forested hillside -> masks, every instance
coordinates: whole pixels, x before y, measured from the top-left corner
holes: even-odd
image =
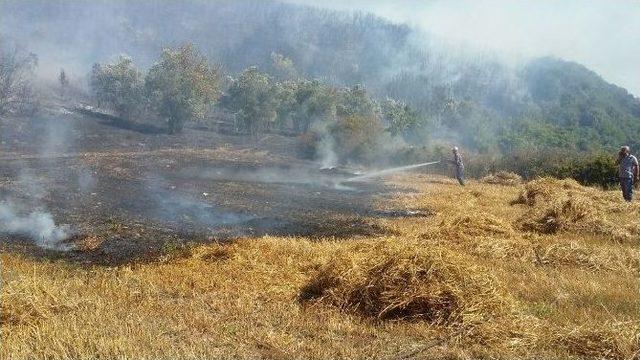
[[[0,28],[4,36],[36,52],[42,59],[55,60],[61,64],[44,64],[56,70],[71,63],[76,76],[86,75],[94,62],[107,62],[119,54],[129,54],[144,70],[152,66],[162,48],[192,41],[211,61],[221,64],[223,70],[234,77],[252,65],[280,80],[306,78],[341,87],[351,87],[360,83],[375,97],[381,100],[387,97],[407,103],[417,114],[416,121],[405,128],[402,135],[408,142],[423,145],[456,142],[475,152],[491,154],[557,148],[587,152],[611,150],[624,143],[637,145],[640,132],[640,101],[623,89],[607,83],[596,74],[578,64],[552,58],[535,59],[520,66],[507,66],[490,54],[467,51],[405,25],[392,23],[368,14],[353,14],[298,6],[270,1],[193,1],[167,2],[160,7],[151,2],[99,1],[92,2],[4,1],[0,4],[3,16]]]

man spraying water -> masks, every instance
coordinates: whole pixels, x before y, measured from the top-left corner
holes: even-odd
[[[454,159],[449,162],[456,166],[456,178],[460,184],[461,186],[465,186],[464,171],[464,166],[462,158],[458,147],[453,147],[452,150],[453,156],[454,154]]]

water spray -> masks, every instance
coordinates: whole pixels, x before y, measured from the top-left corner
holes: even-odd
[[[344,182],[355,182],[365,180],[372,178],[379,177],[395,173],[402,172],[414,169],[428,166],[438,164],[441,162],[439,160],[434,162],[430,162],[412,165],[381,170],[350,178],[345,180]]]

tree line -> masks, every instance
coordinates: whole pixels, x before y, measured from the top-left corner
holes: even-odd
[[[368,161],[377,155],[379,141],[386,137],[400,139],[408,138],[415,128],[425,125],[425,119],[403,102],[391,99],[378,100],[371,96],[363,86],[341,87],[299,76],[290,60],[278,54],[272,56],[275,66],[281,70],[280,76],[273,76],[254,67],[248,68],[235,76],[223,73],[220,67],[211,63],[197,48],[190,44],[165,49],[156,63],[145,73],[138,69],[131,58],[121,57],[111,63],[94,65],[90,75],[90,88],[99,107],[107,108],[123,119],[132,120],[141,117],[151,117],[163,122],[170,134],[180,133],[187,122],[205,122],[213,120],[211,114],[215,107],[232,114],[234,129],[240,134],[255,135],[265,132],[284,131],[299,135],[306,135],[309,142],[307,152],[310,156],[315,155],[317,143],[330,137],[340,160]]]
[[[621,89],[607,84],[590,72],[573,64],[550,60],[540,61],[536,68],[530,67],[527,74],[533,87],[528,102],[539,104],[526,110],[494,112],[470,95],[462,99],[451,86],[435,86],[429,94],[428,101],[415,105],[417,100],[409,98],[408,102],[382,97],[360,85],[345,87],[305,77],[290,58],[272,52],[272,69],[269,73],[250,67],[238,73],[225,73],[220,66],[213,64],[194,46],[187,44],[163,50],[158,59],[146,72],[138,69],[131,58],[123,57],[109,63],[94,65],[90,75],[91,91],[98,105],[125,119],[153,119],[163,123],[170,134],[179,133],[187,122],[213,122],[212,110],[216,109],[231,114],[235,131],[246,135],[283,131],[299,135],[299,149],[304,156],[319,157],[329,148],[339,162],[376,162],[382,159],[397,163],[431,159],[435,147],[458,141],[474,154],[468,169],[478,176],[499,169],[515,171],[527,178],[543,175],[569,176],[588,184],[611,184],[615,182],[615,169],[603,149],[603,143],[615,148],[624,140],[635,149],[640,146],[632,135],[637,133],[640,104]],[[38,95],[33,86],[37,56],[19,48],[2,45],[0,49],[0,113],[33,114],[38,109]],[[399,91],[418,87],[423,81],[407,75],[398,79],[394,92],[401,98],[408,98]],[[59,78],[62,97],[66,96],[69,79],[62,70]],[[547,73],[554,69],[566,69],[554,78]],[[521,101],[490,96],[495,102]],[[401,86],[415,82],[414,86]]]

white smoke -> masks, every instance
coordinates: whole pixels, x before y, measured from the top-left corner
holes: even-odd
[[[336,167],[338,164],[338,157],[335,150],[336,145],[333,137],[329,130],[334,121],[314,121],[310,129],[320,137],[316,150],[316,155],[320,163],[322,169],[330,169]]]
[[[88,169],[82,168],[79,173],[77,181],[78,183],[78,189],[81,194],[87,194],[93,192],[97,185],[97,181],[94,177],[92,172]]]
[[[335,152],[335,142],[333,138],[329,134],[324,134],[321,139],[318,146],[318,153],[320,156],[321,169],[330,169],[336,167],[338,164],[338,157]]]
[[[629,44],[637,44],[640,39],[640,2],[636,0],[619,0],[615,1],[599,0],[564,0],[511,1],[497,0],[460,0],[456,1],[436,0],[349,0],[283,0],[287,2],[341,10],[370,12],[398,23],[405,23],[440,38],[483,52],[493,52],[508,64],[517,65],[531,58],[549,56],[558,57],[583,64],[597,72],[607,80],[626,88],[636,96],[640,96],[640,69],[637,65],[640,60],[640,47]]]
[[[71,236],[71,230],[68,225],[57,226],[51,214],[43,211],[35,211],[25,215],[19,213],[18,209],[11,203],[4,202],[0,204],[0,232],[10,234],[28,236],[40,247],[50,250],[57,250],[64,251],[69,250],[71,246],[62,242]]]
[[[188,223],[206,226],[210,228],[215,228],[222,225],[231,225],[241,223],[250,220],[250,216],[243,214],[234,212],[226,211],[214,205],[195,196],[190,197],[179,190],[160,177],[156,176],[147,180],[147,184],[149,191],[149,198],[155,202],[155,206],[150,211],[151,216],[160,220],[166,221]],[[203,194],[205,198],[209,194]]]

